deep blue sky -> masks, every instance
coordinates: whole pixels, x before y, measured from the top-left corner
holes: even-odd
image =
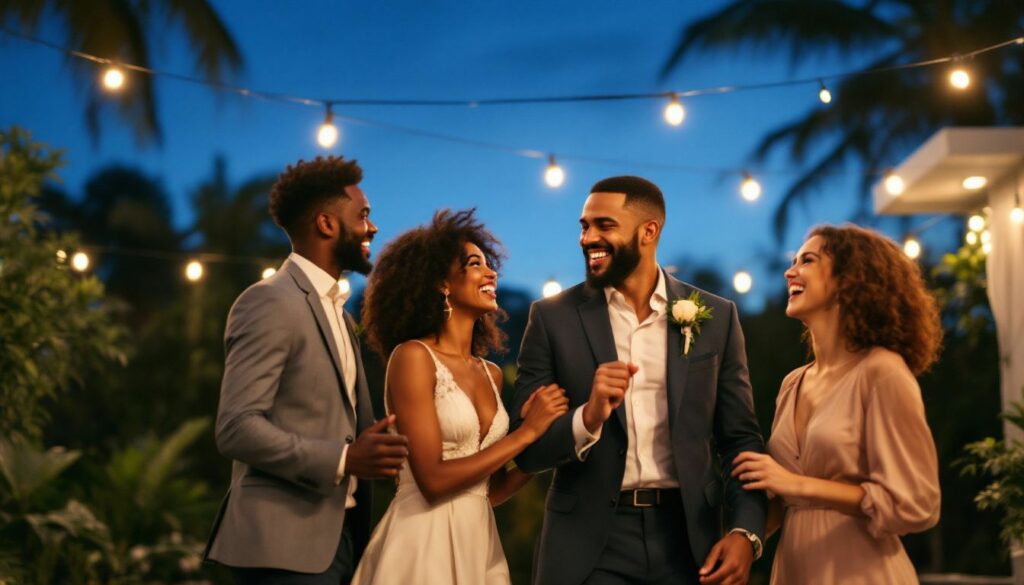
[[[657,75],[683,24],[723,3],[621,0],[484,2],[428,1],[392,2],[213,2],[242,49],[246,68],[236,82],[247,87],[313,97],[428,98],[476,98],[659,91],[776,80],[836,71],[860,64],[821,59],[794,69],[782,55],[723,54],[690,59],[664,83]],[[770,230],[772,211],[793,174],[759,174],[765,193],[757,204],[745,203],[738,194],[739,175],[653,170],[627,164],[599,164],[563,161],[568,178],[561,189],[551,190],[541,181],[545,162],[343,122],[341,141],[332,151],[358,159],[366,171],[363,186],[374,206],[373,217],[380,227],[376,250],[403,230],[428,220],[435,209],[474,207],[507,246],[510,256],[502,275],[506,283],[538,292],[549,276],[569,285],[583,276],[576,218],[591,183],[613,174],[640,174],[658,183],[667,197],[668,219],[659,257],[663,264],[700,263],[729,275],[742,268],[754,274],[754,291],[740,302],[751,311],[782,287],[782,275],[763,270],[774,249]],[[214,155],[226,155],[232,181],[282,169],[288,163],[322,153],[314,139],[323,111],[218,94],[206,88],[158,79],[159,112],[166,136],[162,148],[138,149],[129,128],[108,116],[99,145],[91,144],[82,115],[83,89],[75,84],[61,54],[0,35],[0,75],[6,82],[0,96],[0,126],[25,126],[41,141],[67,149],[64,181],[73,195],[100,166],[116,161],[137,166],[162,179],[173,198],[176,225],[190,224],[189,195],[211,172]],[[654,163],[742,168],[757,141],[768,130],[819,105],[814,85],[689,99],[685,124],[673,129],[661,120],[662,101],[495,107],[475,109],[352,107],[338,113],[535,150]],[[858,168],[833,180],[825,196],[795,215],[784,248],[793,251],[812,223],[847,219],[855,205]],[[154,56],[155,68],[181,73],[193,73],[181,38],[171,36]],[[37,33],[58,43],[64,36],[52,26]],[[793,168],[782,158],[766,163],[774,170]]]

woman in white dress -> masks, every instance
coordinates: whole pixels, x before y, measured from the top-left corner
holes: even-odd
[[[492,507],[506,500],[528,481],[531,476],[505,466],[569,409],[563,390],[554,385],[543,388],[523,407],[525,423],[509,434],[509,418],[501,402],[502,370],[481,356],[504,349],[505,336],[495,324],[502,314],[496,302],[497,268],[501,258],[501,244],[473,217],[473,211],[437,212],[431,224],[402,234],[384,249],[369,280],[362,319],[371,345],[384,357],[389,356],[384,398],[388,414],[395,414],[397,431],[409,438],[409,459],[399,476],[396,496],[374,532],[351,582],[363,585],[459,584],[466,585],[509,584],[509,571],[496,529]]]

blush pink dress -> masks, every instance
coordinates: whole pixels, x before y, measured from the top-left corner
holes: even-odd
[[[803,475],[860,485],[866,494],[861,503],[862,517],[856,517],[797,498],[784,498],[785,513],[771,578],[772,585],[814,584],[819,585],[898,585],[918,583],[916,572],[900,542],[899,535],[923,531],[938,523],[940,502],[936,449],[927,423],[918,383],[900,355],[882,348],[872,348],[834,387],[827,390],[807,423],[803,437],[797,437],[794,421],[796,399],[807,365],[792,371],[781,384],[768,452],[787,470]]]

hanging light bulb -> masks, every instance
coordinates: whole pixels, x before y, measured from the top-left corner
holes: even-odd
[[[983,176],[970,176],[965,178],[962,182],[962,186],[966,189],[971,190],[977,190],[983,188],[987,183],[987,178]]]
[[[261,275],[262,279],[266,279],[272,276],[276,273],[276,269],[272,267],[269,267],[263,270]]]
[[[1011,209],[1010,216],[1011,221],[1016,224],[1020,224],[1024,223],[1024,208],[1021,204],[1021,200],[1019,190],[1014,193],[1014,207]]]
[[[987,255],[990,254],[993,248],[993,244],[990,242],[984,242],[982,245],[982,252]]]
[[[819,80],[819,84],[820,88],[818,95],[820,101],[824,104],[829,104],[832,100],[832,94],[824,84],[823,80]]]
[[[884,184],[885,188],[888,193],[893,196],[899,196],[905,191],[905,184],[903,180],[899,175],[892,171],[890,171],[885,175]]]
[[[562,287],[558,281],[553,278],[545,282],[542,289],[542,294],[544,298],[548,298],[554,296],[558,294],[562,291]]]
[[[980,233],[980,241],[984,244],[991,243],[992,239],[991,232],[987,230],[985,230]]]
[[[734,274],[733,283],[734,289],[740,294],[747,294],[752,288],[752,277],[747,271],[739,271]]]
[[[186,279],[192,282],[197,282],[203,277],[204,271],[203,264],[197,260],[192,260],[186,265],[185,272]]]
[[[79,251],[74,254],[71,259],[71,265],[74,270],[78,272],[85,272],[90,267],[90,257],[84,252]]]
[[[324,123],[319,128],[317,136],[318,143],[325,149],[333,147],[337,142],[340,133],[334,123],[332,108],[330,104],[328,104]]]
[[[554,155],[549,155],[548,164],[545,171],[544,178],[547,185],[552,188],[558,188],[564,183],[565,177],[564,170],[557,163]]]
[[[978,236],[977,232],[971,231],[965,235],[965,240],[967,244],[973,246],[978,243]]]
[[[677,95],[673,94],[668,105],[665,107],[663,115],[666,122],[673,126],[680,126],[685,117],[685,110],[680,101]]]
[[[762,188],[759,182],[754,179],[750,174],[745,172],[743,176],[744,177],[740,187],[741,196],[748,202],[754,202],[762,195]]]
[[[56,258],[58,263],[63,264],[67,262],[68,258],[66,251],[62,249],[58,249],[56,253]]]
[[[123,87],[126,79],[124,74],[120,68],[113,65],[104,70],[102,77],[102,82],[105,89],[114,92],[121,90]]]
[[[969,217],[967,224],[969,229],[974,232],[979,232],[983,230],[986,225],[986,220],[982,215],[976,214]]]
[[[905,239],[903,248],[906,255],[912,259],[916,259],[920,256],[922,249],[920,242],[914,236],[909,236]]]
[[[955,89],[964,90],[968,88],[971,82],[970,75],[966,69],[958,66],[951,71],[949,75],[949,82]]]

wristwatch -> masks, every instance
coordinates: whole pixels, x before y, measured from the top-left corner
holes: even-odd
[[[754,557],[755,561],[761,558],[763,551],[763,546],[760,538],[755,534],[743,528],[735,528],[730,530],[729,534],[738,533],[742,535],[750,542],[753,549]]]

